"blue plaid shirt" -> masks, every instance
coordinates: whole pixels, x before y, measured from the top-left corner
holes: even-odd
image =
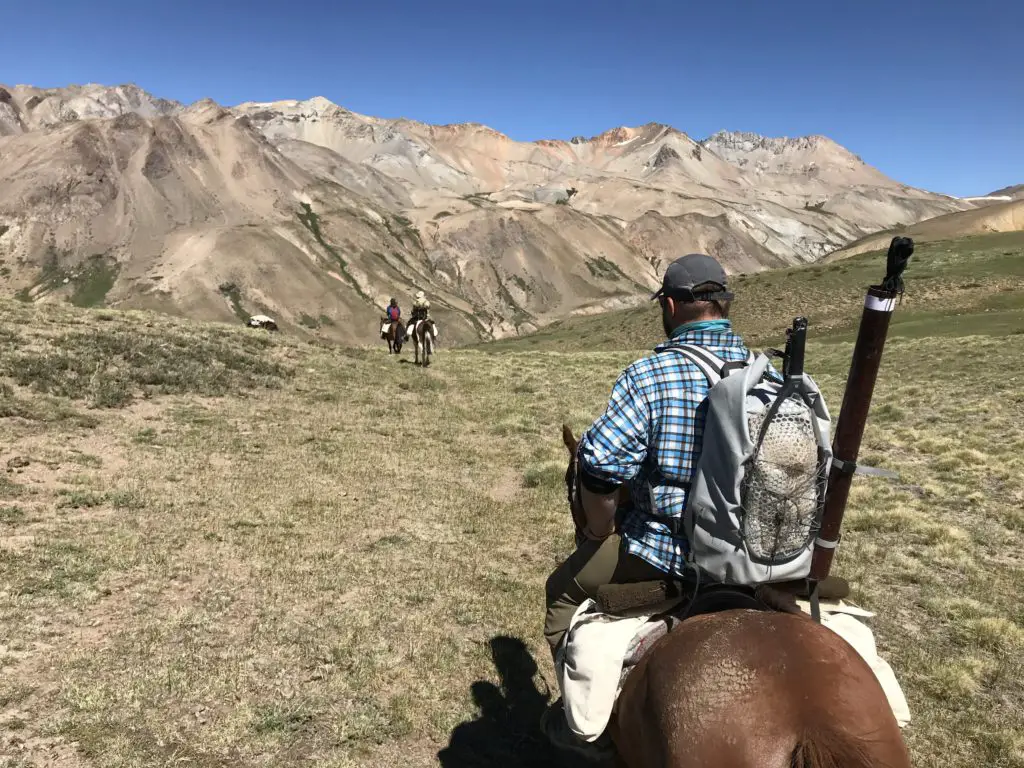
[[[708,381],[703,372],[685,356],[665,350],[674,345],[687,344],[704,347],[726,362],[746,360],[750,352],[727,320],[679,327],[670,340],[655,347],[654,353],[631,364],[619,376],[613,388],[607,409],[581,437],[580,459],[582,471],[600,482],[629,485],[632,503],[620,520],[620,530],[628,552],[664,571],[683,577],[688,546],[682,531],[675,537],[664,522],[671,517],[680,520],[687,501],[689,484],[702,441]]]

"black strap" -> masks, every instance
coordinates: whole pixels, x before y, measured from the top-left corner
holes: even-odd
[[[734,293],[722,286],[716,290],[708,290],[695,292],[689,288],[678,288],[666,290],[664,287],[656,293],[652,298],[657,298],[662,296],[685,302],[708,301],[730,301],[734,299]]]
[[[713,292],[704,292],[692,293],[693,299],[696,301],[732,301],[735,297],[733,292],[727,291],[715,291]]]
[[[887,255],[887,269],[886,276],[881,285],[882,289],[888,292],[898,294],[902,297],[904,290],[904,284],[902,278],[902,274],[905,269],[914,250],[914,243],[912,238],[896,236],[891,240]]]
[[[809,593],[809,601],[813,620],[817,623],[821,623],[818,583],[816,580],[809,580],[809,584],[810,588]]]
[[[580,481],[584,488],[593,493],[599,495],[607,495],[612,493],[620,487],[622,483],[617,483],[597,476],[589,472],[587,466],[582,462],[578,462],[577,464]]]
[[[664,524],[668,529],[671,535],[678,538],[682,535],[683,516],[666,518],[657,515],[657,506],[653,486],[648,479],[647,484],[647,490],[649,498],[650,510],[655,520]],[[684,482],[682,483],[673,483],[672,487],[682,490],[688,494],[691,492],[691,482]]]
[[[832,460],[832,464],[841,474],[848,475],[860,474],[899,480],[900,477],[898,473],[892,471],[859,464],[853,461],[845,460],[833,456]]]

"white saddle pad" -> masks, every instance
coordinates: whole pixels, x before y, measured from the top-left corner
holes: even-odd
[[[878,655],[875,641],[871,629],[856,617],[869,618],[875,616],[872,612],[844,603],[840,601],[820,601],[821,623],[844,639],[870,666],[885,694],[898,724],[902,728],[910,723],[911,716],[907,700],[890,665]],[[810,614],[810,605],[805,601],[798,600],[797,603],[804,612]]]
[[[595,602],[587,599],[576,611],[555,660],[556,676],[561,691],[568,724],[575,735],[588,742],[596,740],[605,730],[611,717],[624,676],[624,663],[628,656],[633,665],[643,653],[635,653],[638,646],[647,646],[664,633],[662,622],[652,622],[647,616],[624,618],[610,616],[599,611]],[[871,629],[856,617],[869,618],[875,614],[840,601],[821,601],[821,624],[847,641],[872,669],[884,692],[900,727],[905,727],[911,719],[908,703],[889,664],[879,657]],[[809,604],[798,600],[801,609],[810,614]]]
[[[604,731],[610,719],[617,696],[623,661],[634,637],[649,620],[647,616],[624,618],[614,617],[601,613],[592,599],[583,602],[575,613],[556,659],[556,672],[563,699],[564,709],[570,728],[577,737],[589,742],[595,741]]]

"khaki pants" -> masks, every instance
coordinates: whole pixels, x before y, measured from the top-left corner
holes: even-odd
[[[544,633],[554,655],[578,607],[586,598],[596,598],[598,588],[605,585],[661,579],[667,577],[664,572],[641,559],[626,553],[620,535],[614,534],[601,542],[584,540],[572,554],[551,574],[546,584],[546,615]]]

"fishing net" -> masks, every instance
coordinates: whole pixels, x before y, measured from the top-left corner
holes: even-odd
[[[781,559],[794,555],[805,548],[811,536],[816,534],[819,523],[819,484],[824,468],[820,463],[813,411],[798,397],[790,397],[783,401],[769,423],[762,442],[746,471],[741,489],[741,499],[744,512],[743,533],[749,552],[753,557],[767,561]],[[761,408],[748,414],[749,433],[756,441],[769,411],[757,399],[747,398]]]

